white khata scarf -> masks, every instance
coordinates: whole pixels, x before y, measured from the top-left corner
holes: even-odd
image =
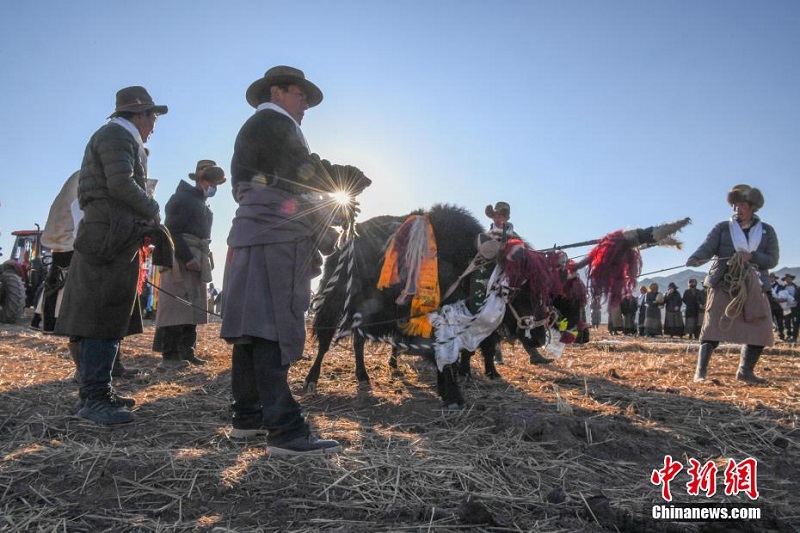
[[[146,174],[147,174],[147,156],[141,135],[136,126],[128,120],[120,117],[114,117],[108,121],[122,127],[132,135],[136,141],[138,146],[138,155]]]
[[[143,143],[141,135],[136,127],[133,123],[126,119],[120,117],[116,117],[109,120],[110,123],[113,123],[121,126],[129,132],[134,138],[139,146],[143,148]]]
[[[763,227],[760,220],[750,227],[749,236],[746,236],[734,215],[729,222],[729,227],[732,241],[736,251],[749,252],[751,253],[757,250],[761,240],[763,232]]]
[[[302,141],[306,148],[310,151],[310,149],[306,139],[299,125],[292,116],[288,114],[284,109],[277,105],[271,102],[263,102],[256,108],[256,112],[266,109],[273,110],[286,116],[292,120],[296,127],[297,132]]]

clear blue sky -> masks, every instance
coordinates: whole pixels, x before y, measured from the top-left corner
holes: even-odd
[[[798,223],[800,156],[800,2],[690,1],[352,1],[115,2],[16,1],[4,7],[0,25],[2,187],[0,191],[0,244],[8,257],[12,230],[44,225],[50,203],[66,178],[79,167],[86,141],[113,110],[115,91],[129,85],[143,85],[170,113],[160,119],[149,143],[151,176],[160,180],[156,196],[162,206],[199,159],[211,158],[228,170],[235,134],[252,112],[244,97],[247,86],[276,63],[299,67],[324,91],[324,102],[306,114],[302,127],[313,151],[335,163],[358,165],[374,182],[361,197],[362,220],[381,214],[401,214],[442,201],[465,206],[485,223],[484,207],[499,200],[511,202],[514,227],[538,248],[598,238],[614,230],[649,226],[689,216],[695,223],[681,233],[686,250],[654,249],[643,251],[644,273],[681,265],[715,223],[731,215],[724,196],[732,185],[746,182],[761,189],[767,201],[760,215],[777,229],[781,244],[780,268],[800,266]],[[236,207],[226,185],[210,203],[215,214],[212,245],[217,259],[215,282],[221,285],[226,236]]]

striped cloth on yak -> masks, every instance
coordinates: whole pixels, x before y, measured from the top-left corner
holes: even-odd
[[[405,335],[430,338],[433,329],[426,314],[439,308],[440,294],[438,275],[437,249],[432,225],[427,215],[410,215],[395,233],[390,242],[386,252],[377,287],[383,289],[396,285],[405,280],[405,284],[395,303],[403,306],[411,296],[411,318],[399,326]]]

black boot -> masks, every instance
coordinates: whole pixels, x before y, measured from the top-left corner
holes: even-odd
[[[158,328],[162,346],[162,360],[160,366],[163,369],[179,369],[188,367],[191,364],[181,358],[180,349],[180,344],[182,336],[182,326],[167,326]]]
[[[754,373],[754,369],[758,361],[763,350],[763,346],[746,345],[742,347],[739,367],[736,375],[736,379],[751,384],[764,384],[767,380],[757,377]]]
[[[438,389],[446,410],[456,410],[461,409],[465,404],[457,379],[458,368],[456,363],[445,365],[442,371],[437,373]]]
[[[206,364],[206,360],[197,357],[195,352],[197,337],[196,325],[192,324],[182,325],[182,329],[179,344],[179,349],[182,359],[194,365],[198,366]]]
[[[699,350],[696,371],[694,378],[694,382],[699,383],[704,383],[706,380],[707,369],[714,347],[711,343],[701,343]]]
[[[112,425],[131,422],[134,415],[124,407],[122,403],[116,400],[111,385],[111,372],[119,347],[119,342],[110,341],[105,339],[88,339],[84,338],[81,343],[80,365],[81,369],[80,398],[84,403],[78,412],[78,416],[102,425]]]

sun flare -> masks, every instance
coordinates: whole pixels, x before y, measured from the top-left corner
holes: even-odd
[[[331,192],[331,196],[335,202],[341,206],[347,206],[351,201],[351,197],[349,193],[345,191],[340,191],[332,193]]]

